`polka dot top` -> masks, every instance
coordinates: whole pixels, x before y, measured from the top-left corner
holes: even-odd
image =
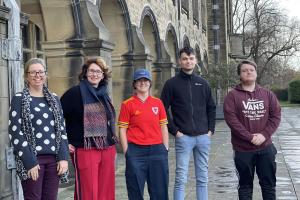
[[[32,129],[34,133],[35,138],[37,155],[46,155],[56,154],[56,149],[54,116],[50,107],[44,97],[31,97],[30,102]],[[11,105],[9,117],[9,137],[14,148],[14,152],[19,155],[26,169],[30,169],[38,163],[36,157],[31,150],[29,146],[29,142],[27,141],[26,136],[22,133],[21,128],[22,119],[21,116],[21,101],[22,97],[21,94],[17,94],[13,99]],[[61,127],[62,132],[62,142],[60,150],[59,160],[67,160],[67,155],[63,155],[68,152],[67,147],[68,144],[65,129],[64,127]]]

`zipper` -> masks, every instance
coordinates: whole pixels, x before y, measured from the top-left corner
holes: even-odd
[[[195,129],[195,125],[193,117],[194,113],[193,115],[194,111],[193,106],[193,102],[192,87],[192,77],[190,77],[189,80],[189,86],[190,96],[191,102],[190,103],[191,107],[192,121],[192,126],[193,132]]]

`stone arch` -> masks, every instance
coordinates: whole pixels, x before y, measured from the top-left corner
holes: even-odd
[[[143,36],[145,40],[146,45],[149,49],[150,50],[150,54],[153,56],[153,60],[151,61],[159,61],[162,59],[161,46],[159,31],[157,23],[156,18],[153,12],[149,6],[146,6],[143,11],[141,17],[140,24],[140,28],[142,31]]]
[[[126,2],[125,0],[102,0],[101,3],[100,8],[101,18],[103,22],[108,29],[110,33],[110,40],[114,42],[115,47],[114,48],[113,55],[122,55],[126,53],[131,52],[133,49],[133,43],[131,26],[131,22]]]
[[[186,34],[185,34],[183,38],[183,47],[190,47],[190,43],[189,39]]]
[[[177,59],[178,57],[178,41],[176,33],[174,26],[170,23],[169,23],[167,27],[164,39],[162,42],[161,50],[162,54],[162,61],[157,63],[155,63],[155,68],[152,72],[152,74],[156,76],[154,77],[156,78],[154,87],[157,96],[159,96],[161,92],[161,90],[166,80],[170,79],[171,77],[175,75]]]
[[[22,13],[31,14],[27,16],[27,18],[26,23],[22,24],[21,25],[21,35],[20,35],[22,39],[22,59],[21,70],[23,74],[23,67],[25,64],[29,59],[34,57],[45,58],[45,54],[43,49],[42,48],[42,43],[45,41],[46,37],[44,19],[40,3],[38,0],[34,1],[30,1],[30,2],[25,0],[20,2],[21,10]],[[23,85],[23,80],[22,82],[22,87]]]
[[[73,20],[73,16],[72,11],[70,4],[58,4],[60,3],[55,4],[50,1],[34,0],[21,0],[21,11],[29,15],[29,20],[36,24],[38,26],[44,31],[46,40],[60,39],[67,39],[73,36],[75,31]],[[61,20],[61,16],[65,16],[63,20]]]
[[[57,92],[60,96],[67,88],[76,83],[68,78],[74,74],[74,76],[77,76],[78,71],[74,69],[76,65],[73,64],[73,68],[69,70],[66,68],[70,67],[70,61],[64,58],[66,53],[65,50],[68,46],[64,44],[66,40],[75,37],[76,30],[74,24],[73,16],[73,12],[71,7],[71,3],[53,3],[52,1],[34,0],[22,0],[20,2],[21,12],[28,14],[29,18],[29,22],[39,27],[40,30],[44,36],[44,39],[41,44],[42,49],[45,53],[44,59],[46,59],[48,75],[48,85],[52,91]],[[26,54],[26,50],[22,53]]]
[[[111,60],[112,72],[112,86],[113,84],[112,94],[115,107],[117,111],[120,109],[121,102],[131,94],[131,76],[133,69],[132,65],[128,64],[127,55],[132,53],[134,48],[133,39],[133,35],[131,26],[131,22],[127,5],[125,0],[102,0],[100,6],[100,12],[101,18],[110,33],[110,39],[114,44],[114,49],[112,52]]]
[[[51,90],[52,90],[60,95],[65,92],[65,90],[78,83],[77,78],[85,55],[86,56],[102,56],[110,66],[111,52],[113,48],[112,44],[109,40],[110,34],[100,18],[99,6],[96,1],[84,1],[78,0],[62,1],[29,0],[21,0],[21,6],[22,12],[29,14],[29,19],[38,24],[42,27],[45,34],[45,40],[42,45],[45,52],[45,56],[48,68],[48,72],[49,76],[48,80],[48,84]]]
[[[166,48],[170,57],[170,61],[175,64],[178,58],[178,44],[177,35],[174,27],[170,22],[167,27],[166,35],[165,38],[165,42],[167,46],[167,48]]]
[[[153,12],[149,6],[145,6],[143,10],[141,17],[140,24],[140,28],[146,49],[148,49],[150,55],[149,57],[150,63],[149,61],[150,66],[147,67],[151,69],[152,77],[152,82],[153,84],[151,88],[152,94],[155,96],[159,96],[160,92],[162,79],[163,79],[162,74],[162,69],[159,64],[163,61],[161,48],[161,44],[158,26],[157,23],[156,18]]]
[[[44,19],[42,12],[42,9],[39,0],[27,1],[29,0],[25,0],[20,2],[21,6],[21,12],[28,14],[30,14],[29,16],[29,20],[33,23],[37,25],[43,32],[45,32]]]

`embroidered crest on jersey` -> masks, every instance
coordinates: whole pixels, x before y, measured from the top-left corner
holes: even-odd
[[[159,114],[158,113],[158,107],[152,107],[152,110],[155,115]]]

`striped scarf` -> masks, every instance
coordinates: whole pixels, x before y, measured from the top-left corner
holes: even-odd
[[[94,88],[88,81],[86,78],[79,83],[81,93],[84,111],[83,115],[84,137],[84,148],[90,149],[94,145],[98,149],[104,149],[109,147],[108,136],[108,132],[112,132],[112,138],[114,142],[117,142],[117,138],[115,134],[115,111],[107,92],[107,84],[100,84],[98,88]]]

